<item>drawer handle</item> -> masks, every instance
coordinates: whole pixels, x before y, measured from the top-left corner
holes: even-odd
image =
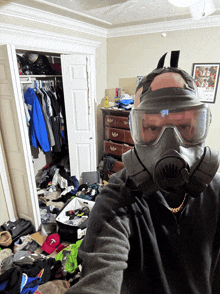
[[[118,149],[116,147],[110,146],[110,150],[112,151],[116,151]]]
[[[119,134],[115,132],[112,132],[112,135],[114,138],[118,136]]]
[[[107,118],[107,122],[110,123],[114,122],[113,121],[113,119]]]
[[[124,121],[124,124],[127,125],[128,123],[128,121]]]

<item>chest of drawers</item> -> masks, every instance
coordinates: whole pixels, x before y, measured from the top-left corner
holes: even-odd
[[[121,162],[121,158],[122,154],[126,152],[132,148],[134,148],[134,144],[131,135],[129,127],[129,115],[130,111],[117,109],[102,108],[103,120],[103,127],[104,149],[104,153],[113,157],[116,159],[114,165],[109,173],[109,175],[116,172],[124,167],[123,163]]]

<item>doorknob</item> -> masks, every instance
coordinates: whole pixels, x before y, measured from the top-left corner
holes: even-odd
[[[93,139],[91,136],[89,139]]]

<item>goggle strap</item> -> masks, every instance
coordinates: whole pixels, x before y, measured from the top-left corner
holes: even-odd
[[[167,51],[160,59],[157,66],[157,69],[163,68],[164,66],[164,64],[165,58],[167,54]]]
[[[179,50],[177,51],[171,51],[170,66],[171,67],[176,67],[177,69],[178,65],[178,64],[180,52]]]
[[[170,66],[171,67],[176,67],[177,69],[178,65],[179,58],[180,52],[180,50],[176,51],[171,51]],[[167,51],[160,59],[157,66],[157,69],[163,68],[164,66],[165,59],[167,54]]]

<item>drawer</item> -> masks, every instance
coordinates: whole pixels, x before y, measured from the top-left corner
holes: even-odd
[[[107,181],[108,181],[110,176],[115,173],[123,169],[124,167],[124,166],[123,162],[119,161],[115,161],[115,162],[111,170],[112,171],[110,171],[106,169],[104,171],[103,179]]]
[[[105,125],[108,126],[116,127],[116,116],[106,115],[105,118]]]
[[[113,172],[117,172],[123,169],[124,167],[124,166],[123,162],[119,161],[115,161],[114,166],[113,164],[112,170]]]
[[[120,117],[120,116],[116,118],[116,127],[125,129],[129,129],[129,118],[127,117]]]
[[[104,149],[105,153],[106,153],[118,156],[123,156],[121,155],[131,149],[133,149],[133,146],[129,146],[127,145],[121,144],[105,141],[104,142]]]
[[[106,141],[104,141],[104,149],[105,153],[113,154],[114,155],[118,156],[122,156],[123,152],[123,144],[114,143]]]
[[[128,144],[134,145],[134,142],[131,136],[131,134],[130,129],[129,131],[125,131],[125,141],[124,142]]]
[[[123,153],[128,152],[126,151],[130,151],[128,150],[135,148],[133,146],[123,145]]]
[[[125,130],[119,129],[108,127],[106,127],[105,130],[105,139],[108,140],[112,140],[120,142],[125,142]]]

